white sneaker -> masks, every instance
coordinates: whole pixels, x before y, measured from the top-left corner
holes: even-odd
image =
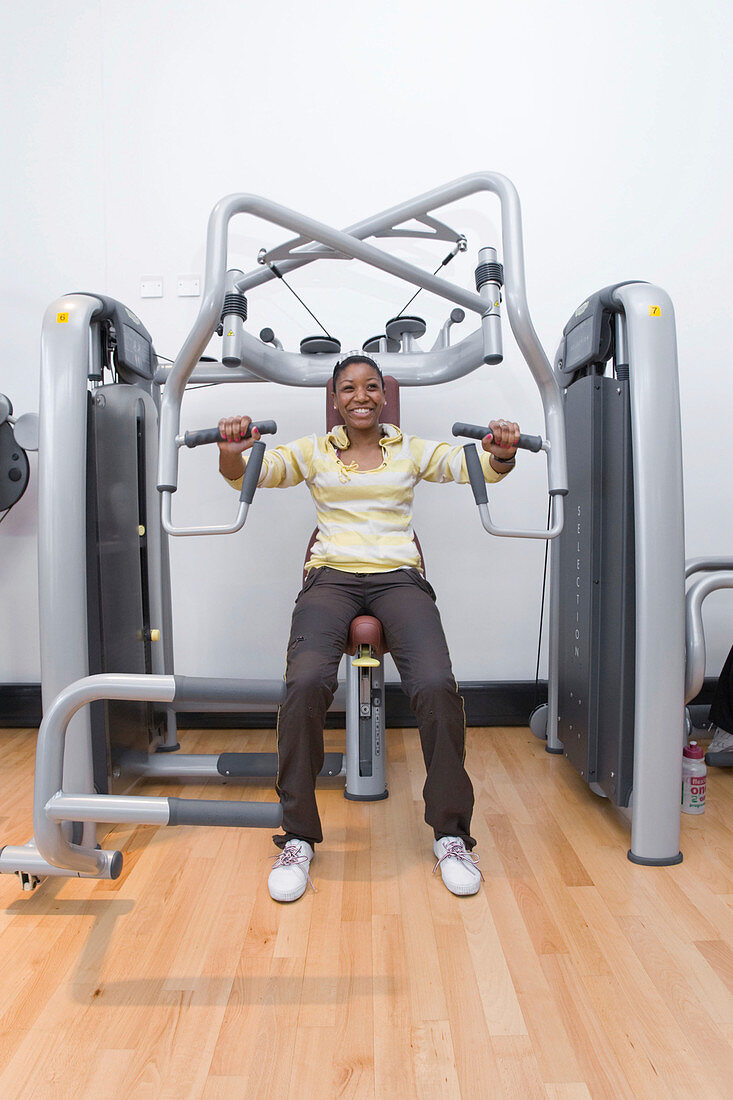
[[[275,862],[268,878],[268,887],[270,895],[274,900],[281,902],[291,902],[301,898],[309,881],[314,889],[309,873],[309,866],[314,854],[312,846],[303,840],[290,840],[285,845]]]
[[[705,755],[705,762],[712,766],[733,766],[733,735],[713,724],[709,731],[714,735]]]
[[[733,750],[733,734],[730,733],[712,724],[709,732],[714,733],[713,738],[708,748],[708,752],[720,752]]]
[[[468,852],[462,839],[457,837],[443,837],[434,841],[434,852],[437,858],[433,873],[440,867],[444,884],[454,895],[473,895],[479,890],[483,876],[477,865],[479,859]]]

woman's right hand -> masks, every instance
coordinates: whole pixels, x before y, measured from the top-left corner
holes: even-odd
[[[255,427],[246,439],[245,437],[252,422],[249,416],[233,416],[220,419],[218,423],[221,438],[218,442],[219,449],[222,454],[233,455],[241,454],[252,447],[260,438],[259,431]]]

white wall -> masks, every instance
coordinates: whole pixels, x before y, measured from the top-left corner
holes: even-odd
[[[176,354],[199,303],[175,297],[176,276],[203,272],[205,222],[216,199],[232,191],[258,192],[339,227],[468,172],[489,168],[513,179],[523,202],[529,303],[535,325],[550,358],[566,318],[589,291],[626,278],[643,278],[665,287],[676,304],[685,433],[688,555],[732,552],[731,461],[726,438],[733,388],[728,359],[731,219],[731,92],[724,51],[733,19],[724,0],[694,7],[679,0],[620,0],[612,6],[571,0],[559,6],[533,0],[495,6],[480,0],[434,3],[238,3],[216,0],[194,8],[167,1],[41,2],[4,11],[1,76],[7,112],[1,210],[3,222],[1,387],[19,412],[37,408],[39,322],[47,303],[70,289],[106,291],[139,311],[162,355]],[[226,539],[182,540],[173,547],[175,643],[180,672],[278,676],[312,512],[306,490],[259,494],[244,534]],[[534,674],[542,563],[542,546],[489,539],[481,530],[468,489],[421,486],[415,516],[460,679],[529,678]],[[441,439],[453,420],[514,415],[527,431],[541,431],[540,403],[506,325],[506,363],[439,390],[403,391],[403,423],[413,432]],[[35,566],[35,492],[33,486],[0,527],[0,683],[39,679]],[[294,286],[347,348],[358,345],[404,305],[411,289],[351,264],[328,263],[292,275]],[[282,440],[322,428],[324,407],[318,393],[261,385],[200,390],[186,399],[186,426],[201,426],[234,409],[277,418]],[[182,521],[230,515],[237,500],[214,472],[215,456],[204,451],[184,456],[175,513]],[[317,329],[283,287],[270,285],[250,295],[251,330],[270,324],[288,346]],[[485,195],[444,212],[448,222],[468,234],[472,252],[449,267],[450,276],[471,287],[476,247],[498,241],[496,205]],[[496,512],[509,522],[530,516],[540,524],[545,510],[541,464],[526,455],[497,495]],[[259,248],[286,235],[243,217],[231,230],[232,261],[248,271]],[[731,636],[731,599],[722,593],[708,601],[709,673],[717,671]],[[434,268],[446,250],[421,243],[402,250],[409,259]],[[430,321],[430,339],[448,309],[422,295],[414,308]],[[163,275],[164,298],[139,300],[141,275]]]

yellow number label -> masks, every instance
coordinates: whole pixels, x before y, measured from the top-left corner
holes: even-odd
[[[649,308],[649,317],[661,317],[661,308],[657,305],[650,305]]]
[[[70,314],[66,312],[62,312],[57,314],[57,323],[68,323]]]

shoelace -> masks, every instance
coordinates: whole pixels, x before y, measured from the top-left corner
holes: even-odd
[[[444,860],[452,857],[468,864],[477,870],[482,881],[485,881],[483,874],[478,865],[480,857],[474,856],[466,850],[462,843],[458,841],[451,841],[445,845],[445,850],[443,855],[437,860],[433,870],[434,875],[440,865]]]
[[[303,864],[309,865],[308,858],[299,846],[289,842],[283,849],[279,857],[277,857],[273,865],[273,869],[280,867],[288,867]],[[314,892],[317,892],[307,869],[306,874],[307,880]]]

